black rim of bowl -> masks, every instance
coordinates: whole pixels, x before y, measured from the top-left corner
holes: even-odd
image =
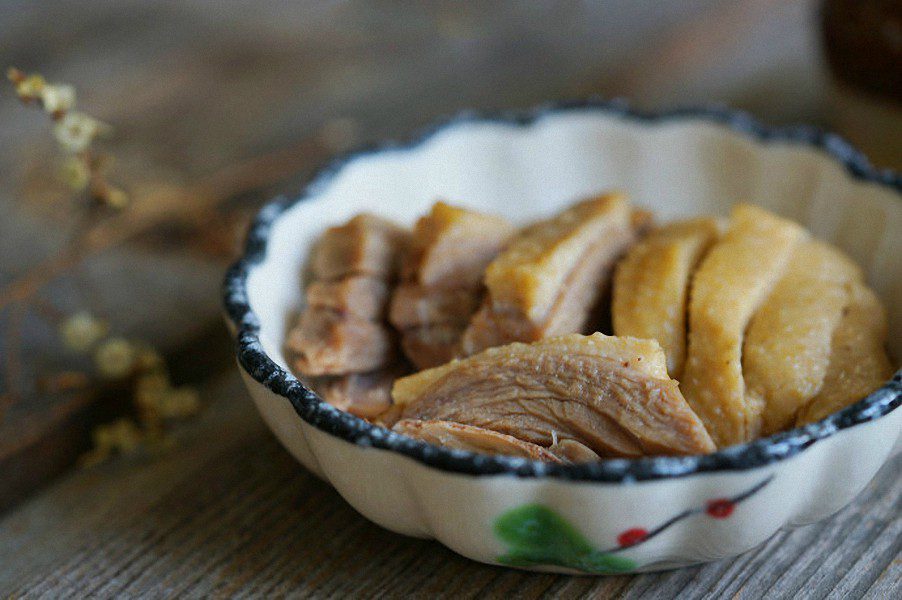
[[[547,115],[571,111],[593,111],[635,122],[650,123],[677,120],[705,121],[718,124],[761,143],[782,142],[816,148],[843,165],[852,178],[882,185],[902,195],[902,173],[875,169],[863,154],[837,135],[810,126],[766,127],[744,112],[721,108],[687,108],[655,113],[638,111],[621,100],[588,99],[543,105],[526,111],[465,112],[439,122],[404,142],[388,141],[363,147],[335,158],[313,176],[301,194],[293,199],[279,198],[263,207],[249,229],[244,255],[228,269],[223,286],[224,306],[236,332],[238,362],[251,377],[277,395],[288,399],[301,419],[319,429],[358,446],[390,450],[434,468],[467,475],[505,474],[523,477],[549,477],[577,481],[618,482],[662,479],[709,472],[741,471],[761,467],[796,455],[806,448],[840,430],[880,418],[902,405],[902,370],[871,395],[817,423],[731,447],[706,455],[682,457],[655,457],[636,459],[613,459],[573,465],[550,464],[514,457],[484,455],[438,447],[381,428],[330,406],[267,355],[259,338],[260,321],[250,306],[246,285],[250,271],[265,259],[271,226],[287,208],[318,195],[347,164],[363,156],[396,149],[415,149],[438,132],[460,123],[491,122],[526,127]]]

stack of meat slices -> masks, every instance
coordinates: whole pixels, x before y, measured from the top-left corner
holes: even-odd
[[[746,442],[756,437],[817,421],[867,395],[892,375],[892,366],[883,346],[887,332],[886,315],[874,293],[866,287],[861,269],[835,247],[812,239],[801,226],[754,206],[737,204],[726,227],[711,219],[700,219],[668,225],[652,233],[633,248],[619,266],[615,279],[612,311],[615,334],[657,339],[667,352],[669,375],[681,381],[680,387],[691,407],[699,415],[718,448]]]
[[[395,334],[385,321],[392,283],[397,279],[401,261],[409,244],[409,232],[388,221],[372,215],[362,214],[353,218],[345,225],[328,229],[313,249],[309,263],[310,280],[306,289],[306,305],[295,327],[288,333],[285,348],[294,370],[304,377],[326,401],[357,416],[373,419],[391,407],[390,387],[395,377],[404,370],[398,360]]]
[[[411,250],[404,264],[402,282],[394,292],[390,312],[390,321],[402,334],[402,345],[407,358],[419,369],[440,365],[456,357],[460,350],[460,339],[483,295],[483,274],[487,266],[498,254],[514,231],[513,226],[503,219],[438,202],[428,214],[419,220],[414,229]]]
[[[582,462],[603,458],[699,454],[820,419],[869,393],[892,373],[884,347],[887,317],[857,266],[835,248],[816,241],[800,226],[754,206],[738,205],[728,221],[704,217],[651,228],[649,214],[632,208],[622,194],[607,194],[581,201],[560,213],[516,231],[503,219],[440,203],[416,223],[412,235],[377,217],[362,215],[326,233],[311,255],[312,282],[307,286],[307,307],[285,344],[295,367],[329,403],[403,434],[447,447],[555,462]],[[598,333],[610,321],[615,337]],[[404,378],[408,362],[421,371]]]

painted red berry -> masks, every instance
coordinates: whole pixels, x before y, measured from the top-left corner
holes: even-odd
[[[732,514],[735,509],[735,503],[728,499],[716,499],[707,502],[705,512],[711,517],[720,519],[727,518]]]
[[[642,528],[631,528],[619,534],[617,538],[618,544],[622,547],[632,546],[645,540],[648,535],[648,531]]]

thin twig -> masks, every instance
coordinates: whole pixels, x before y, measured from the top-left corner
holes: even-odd
[[[267,154],[221,170],[192,185],[179,190],[164,190],[134,203],[131,208],[101,221],[87,230],[84,235],[61,248],[59,252],[8,284],[0,292],[0,310],[14,303],[28,301],[44,286],[64,272],[79,264],[89,257],[116,246],[164,222],[194,222],[203,217],[218,204],[236,195],[263,187],[293,175],[323,153],[324,149],[315,137],[311,137],[296,146]]]
[[[9,320],[6,338],[7,354],[4,369],[7,386],[6,392],[0,399],[0,423],[2,421],[7,409],[18,401],[23,380],[22,371],[22,330],[27,310],[24,304],[16,304],[11,307],[8,316]]]

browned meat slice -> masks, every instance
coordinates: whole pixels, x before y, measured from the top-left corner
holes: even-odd
[[[472,354],[486,348],[516,341],[533,341],[560,334],[585,331],[595,308],[605,292],[612,265],[636,236],[634,225],[635,218],[624,195],[608,194],[578,203],[557,216],[530,226],[518,234],[486,270],[485,281],[489,294],[465,332],[462,342],[463,354]]]
[[[335,407],[365,419],[375,419],[390,409],[392,405],[391,392],[392,385],[397,375],[397,371],[389,370],[367,373],[356,373],[344,376],[319,378],[313,382],[313,388],[324,400]]]
[[[686,314],[691,276],[705,252],[719,234],[718,221],[712,218],[700,218],[670,224],[653,231],[640,242],[634,245],[617,267],[614,278],[612,305],[611,309],[614,333],[619,336],[630,336],[657,340],[665,350],[670,376],[677,379],[681,376],[686,350]]]
[[[681,390],[719,447],[745,442],[755,437],[760,429],[763,404],[746,395],[741,362],[743,338],[751,319],[782,275],[796,246],[808,234],[798,225],[752,205],[738,205],[734,208],[729,229],[721,239],[712,246],[693,277],[689,306],[689,335],[687,355],[681,381]]]
[[[404,419],[394,424],[393,431],[422,440],[430,444],[479,453],[508,455],[549,462],[562,462],[556,455],[541,446],[520,440],[514,437],[487,429],[459,423],[437,420]]]
[[[396,290],[392,299],[389,318],[391,323],[402,332],[402,346],[409,360],[421,369],[444,363],[458,354],[460,336],[479,303],[482,292],[481,276],[487,264],[494,258],[513,231],[512,226],[502,219],[441,203],[434,205],[430,213],[418,221],[413,234],[412,250],[403,268],[405,281]]]
[[[553,454],[565,462],[576,463],[599,461],[601,457],[590,449],[581,443],[571,439],[564,439],[553,443],[548,449]]]
[[[384,318],[389,294],[389,285],[384,281],[370,276],[353,276],[333,281],[314,281],[309,284],[306,290],[307,305],[311,307],[331,309],[336,312],[374,321]]]
[[[478,306],[479,300],[478,288],[430,288],[410,283],[400,285],[394,292],[390,308],[389,321],[400,330],[439,324],[453,323],[465,326]]]
[[[833,332],[841,320],[843,309],[849,304],[852,284],[863,280],[861,269],[837,249],[818,241],[807,241],[798,245],[784,274],[753,318],[745,337],[742,360],[747,395],[753,403],[763,403],[761,435],[768,435],[788,428],[795,422],[797,413],[822,387],[830,358]]]
[[[411,253],[405,263],[404,279],[425,287],[439,286],[444,287],[471,288],[480,284],[486,267],[514,231],[514,227],[502,218],[438,202],[432,208],[429,214],[419,219],[414,229]]]
[[[298,372],[309,376],[342,374],[372,371],[388,366],[395,358],[393,337],[390,331],[380,323],[342,314],[326,309],[311,308],[304,311],[297,326],[289,332],[286,342],[286,350],[293,360],[293,366]]]
[[[343,226],[330,228],[317,243],[310,260],[312,279],[308,284],[306,294],[307,304],[297,324],[288,334],[285,345],[286,353],[294,369],[304,376],[342,375],[375,371],[390,366],[397,357],[395,336],[384,321],[386,315],[391,283],[396,280],[402,253],[409,244],[409,233],[382,218],[364,214],[355,217]]]
[[[459,346],[459,341],[465,325],[450,323],[405,329],[401,344],[405,354],[418,368],[428,368],[448,362],[458,356]]]
[[[397,380],[392,390],[393,400],[403,408],[403,418],[446,420],[489,429],[547,448],[560,445],[563,440],[573,440],[600,457],[693,454],[711,452],[714,446],[704,427],[680,394],[677,383],[667,377],[664,353],[657,341],[631,338],[617,338],[596,334],[589,336],[573,334],[529,344],[516,343],[487,350],[474,356]]]
[[[799,413],[796,424],[802,425],[818,421],[867,396],[892,376],[893,367],[883,346],[887,331],[887,320],[886,313],[875,293],[856,281],[852,286],[851,298],[833,334],[829,361],[820,391]]]
[[[329,228],[313,249],[310,268],[313,280],[328,281],[352,275],[366,275],[385,280],[392,280],[397,272],[402,254],[409,239],[409,233],[391,222],[371,214],[361,214],[353,218],[345,225]]]

